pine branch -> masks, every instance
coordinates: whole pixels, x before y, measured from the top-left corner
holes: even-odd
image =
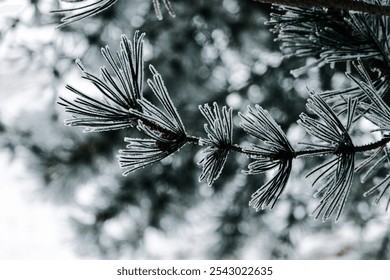
[[[97,0],[96,2],[78,7],[74,8],[55,10],[50,12],[52,13],[61,14],[59,13],[71,14],[68,16],[66,16],[61,19],[62,24],[61,24],[56,28],[61,28],[68,25],[86,18],[91,17],[100,13],[104,11],[114,5],[118,0]],[[68,2],[72,3],[79,2],[83,2],[87,0],[60,0],[63,2]]]
[[[84,19],[90,17],[94,16],[106,10],[115,4],[119,0],[98,0],[92,3],[73,8],[54,10],[50,13],[61,14],[70,14],[61,19],[62,24],[61,24],[56,28],[61,28],[68,25]],[[158,19],[162,20],[163,18],[160,5],[160,0],[152,0],[154,10]],[[175,14],[169,0],[162,0],[163,3],[168,12],[171,17],[175,17]],[[60,0],[63,2],[71,3],[88,2],[88,0]]]
[[[338,0],[252,0],[258,2],[270,4],[284,5],[293,7],[306,8],[310,8],[317,7],[333,9],[338,10],[342,10],[355,11],[379,15],[383,15],[390,16],[390,6],[386,6],[378,5],[360,1],[348,0],[336,1]]]
[[[233,143],[233,113],[231,108],[224,107],[220,108],[215,102],[211,108],[208,104],[198,107],[207,122],[204,126],[208,138],[203,138],[187,134],[183,123],[160,74],[153,66],[149,67],[153,77],[146,82],[159,102],[159,107],[143,95],[144,70],[143,51],[143,35],[136,32],[133,41],[129,41],[125,35],[121,37],[120,49],[115,60],[108,47],[102,49],[102,54],[111,68],[113,75],[104,67],[100,68],[101,78],[89,73],[78,60],[77,63],[82,72],[82,77],[90,81],[102,95],[102,99],[81,92],[71,86],[66,87],[77,96],[74,100],[60,97],[59,104],[65,106],[66,111],[73,115],[66,121],[66,125],[87,127],[85,131],[93,132],[131,127],[136,127],[146,137],[141,139],[125,137],[126,147],[119,151],[118,159],[120,167],[125,169],[125,175],[157,162],[175,153],[188,143],[204,147],[204,157],[198,162],[203,167],[198,181],[206,179],[208,185],[212,185],[221,174],[230,152],[242,153],[253,159],[244,175],[257,175],[276,169],[276,174],[253,194],[249,204],[258,210],[268,207],[273,208],[286,187],[292,168],[292,163],[295,158],[313,156],[330,156],[329,160],[314,169],[307,176],[318,174],[312,185],[320,185],[316,194],[320,199],[320,203],[313,213],[317,218],[322,214],[324,221],[334,214],[338,220],[344,207],[350,190],[355,169],[355,155],[369,151],[375,152],[356,169],[360,169],[372,163],[374,167],[390,158],[386,147],[390,140],[390,109],[376,93],[375,84],[361,65],[356,66],[364,81],[359,81],[350,75],[367,98],[361,100],[348,96],[345,101],[346,126],[340,121],[340,117],[319,94],[311,92],[307,104],[308,109],[316,115],[317,119],[302,113],[298,122],[311,135],[322,142],[307,144],[309,148],[295,151],[283,131],[267,111],[258,105],[253,108],[249,106],[246,114],[238,113],[242,121],[240,125],[244,132],[262,142],[248,147],[242,147]],[[367,118],[378,126],[381,131],[385,133],[381,139],[373,143],[360,146],[354,145],[349,132],[356,115],[364,111]],[[379,190],[380,194],[378,201],[390,187],[390,182],[387,177],[365,193],[368,195]],[[387,155],[375,161],[382,151]]]
[[[390,51],[390,47],[384,34],[389,34],[389,24],[390,18],[379,15],[366,14],[357,12],[344,12],[324,9],[319,7],[311,9],[307,8],[295,8],[284,6],[278,7],[279,13],[271,14],[271,18],[268,24],[273,26],[273,32],[278,34],[278,38],[281,42],[281,48],[284,52],[286,57],[312,57],[317,60],[311,64],[291,71],[294,76],[299,76],[314,66],[321,67],[328,63],[343,62],[360,59],[369,61],[373,67],[381,69],[387,76],[390,71],[390,65],[389,61]]]

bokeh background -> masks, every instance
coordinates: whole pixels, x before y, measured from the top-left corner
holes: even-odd
[[[292,76],[289,71],[309,62],[284,58],[266,23],[272,10],[270,6],[252,1],[224,0],[171,1],[177,16],[172,18],[163,10],[164,20],[157,20],[150,0],[119,1],[115,6],[94,17],[56,30],[62,16],[49,12],[64,6],[53,0],[2,0],[0,7],[0,259],[312,259],[388,259],[390,255],[390,217],[382,205],[372,206],[372,198],[362,198],[365,188],[355,183],[339,223],[315,221],[310,215],[317,202],[312,196],[311,180],[303,178],[318,159],[296,160],[287,189],[274,209],[257,212],[248,206],[251,194],[267,180],[267,176],[244,176],[241,172],[248,165],[248,158],[231,153],[221,176],[212,188],[198,182],[200,151],[198,147],[186,146],[180,152],[152,166],[123,177],[115,157],[119,149],[125,147],[124,137],[137,135],[136,129],[99,133],[83,133],[81,128],[70,128],[62,125],[67,116],[57,103],[58,95],[67,96],[66,83],[93,93],[96,89],[82,79],[74,61],[79,57],[90,72],[97,74],[104,62],[99,48],[109,45],[112,50],[118,50],[120,35],[125,34],[131,38],[137,29],[145,33],[145,63],[154,65],[161,74],[188,131],[192,135],[205,136],[199,105],[215,102],[233,107],[235,115],[235,143],[246,144],[253,141],[239,127],[238,111],[245,112],[247,105],[259,104],[268,110],[281,126],[292,143],[307,142],[307,136],[296,123],[300,112],[304,111],[308,87],[317,91],[346,87],[350,83],[344,76],[344,67],[313,69],[298,78]],[[152,96],[147,88],[144,96]]]

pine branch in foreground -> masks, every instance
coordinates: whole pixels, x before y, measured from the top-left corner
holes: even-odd
[[[143,67],[142,42],[144,34],[140,35],[136,31],[133,42],[122,36],[121,49],[117,54],[117,61],[113,57],[107,47],[101,51],[115,75],[111,75],[105,67],[100,68],[102,79],[86,71],[79,61],[77,62],[83,73],[83,77],[91,82],[102,94],[102,100],[81,92],[68,85],[68,87],[77,97],[73,100],[61,97],[59,104],[65,106],[65,110],[73,115],[66,123],[72,126],[83,126],[90,132],[136,127],[146,138],[125,138],[126,148],[120,150],[118,157],[119,164],[125,175],[157,162],[180,150],[185,144],[189,143],[204,147],[204,157],[198,162],[203,167],[198,181],[206,180],[210,187],[221,174],[230,151],[247,155],[254,160],[243,173],[247,175],[256,175],[271,171],[275,172],[270,180],[253,193],[249,204],[258,211],[267,207],[273,208],[286,187],[292,168],[293,159],[299,157],[328,156],[328,160],[313,169],[307,176],[318,174],[312,186],[319,186],[315,196],[320,198],[319,204],[313,213],[317,219],[322,214],[323,222],[335,214],[335,221],[339,219],[347,201],[355,171],[371,164],[376,167],[379,162],[389,161],[386,145],[390,142],[390,137],[386,134],[379,141],[361,146],[355,146],[349,133],[357,114],[364,112],[364,116],[379,126],[382,131],[388,132],[390,121],[388,117],[390,110],[386,104],[376,93],[374,84],[362,67],[358,68],[364,80],[360,81],[350,76],[367,97],[361,100],[348,96],[345,101],[346,126],[342,124],[340,118],[321,96],[311,91],[306,107],[319,118],[313,118],[304,113],[300,115],[299,125],[320,142],[306,144],[308,148],[301,150],[294,150],[283,131],[267,111],[258,105],[254,107],[249,106],[247,114],[238,113],[241,119],[241,128],[249,135],[261,141],[262,145],[252,144],[248,147],[242,147],[233,143],[233,111],[224,106],[220,109],[215,102],[211,108],[208,104],[198,107],[207,122],[204,126],[208,138],[192,136],[187,133],[181,118],[170,96],[161,76],[153,66],[149,67],[153,77],[146,82],[159,102],[160,108],[143,95]],[[389,181],[387,177],[367,191],[366,195],[380,190],[378,201],[389,190]],[[355,168],[355,154],[374,151],[368,158]],[[377,158],[382,151],[386,152],[386,157]]]

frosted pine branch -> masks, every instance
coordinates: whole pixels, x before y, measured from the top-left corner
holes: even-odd
[[[61,28],[65,26],[84,19],[90,17],[94,16],[112,7],[119,0],[96,0],[93,2],[86,0],[61,0],[62,2],[73,3],[87,2],[87,4],[81,5],[77,7],[71,8],[67,8],[51,11],[52,13],[61,14],[67,14],[61,20],[62,23],[57,27]],[[160,5],[160,0],[151,0],[154,9],[157,17],[161,21],[163,17]],[[165,7],[171,17],[175,17],[175,14],[169,0],[161,0]]]
[[[270,4],[284,5],[293,7],[308,8],[313,8],[317,7],[333,9],[338,10],[346,10],[355,11],[373,14],[379,15],[383,15],[390,16],[390,6],[384,6],[366,2],[362,1],[346,0],[341,1],[331,0],[252,0],[258,2]]]
[[[377,93],[376,88],[378,84],[371,80],[369,75],[361,64],[356,65],[362,81],[348,74],[365,96],[362,100],[354,95],[344,97],[343,109],[337,114],[321,95],[311,92],[307,104],[308,108],[317,118],[301,113],[299,123],[313,137],[320,141],[306,144],[306,149],[294,149],[283,131],[268,112],[258,105],[249,106],[246,114],[238,113],[241,119],[241,128],[250,136],[260,142],[243,147],[233,143],[233,110],[224,106],[220,108],[215,102],[211,108],[208,104],[198,107],[206,122],[204,128],[208,138],[189,135],[164,83],[162,76],[153,66],[148,66],[153,77],[146,82],[160,104],[153,103],[150,98],[145,97],[143,92],[144,74],[143,49],[143,35],[136,31],[133,41],[128,40],[125,35],[121,37],[120,50],[114,58],[108,47],[102,49],[102,54],[111,68],[111,72],[104,67],[100,67],[100,78],[87,71],[78,59],[77,64],[82,72],[82,77],[91,82],[100,94],[99,98],[90,93],[80,91],[71,86],[66,86],[76,97],[61,97],[59,102],[72,117],[66,121],[66,125],[86,127],[86,131],[94,132],[135,127],[143,134],[144,138],[125,137],[126,147],[119,151],[118,159],[120,167],[125,169],[123,176],[155,163],[173,154],[189,143],[203,147],[203,158],[198,162],[203,168],[198,180],[207,180],[207,184],[211,186],[221,174],[230,152],[242,153],[252,159],[244,175],[256,175],[271,171],[275,172],[272,178],[253,193],[249,204],[258,210],[268,207],[273,208],[286,188],[294,159],[300,157],[327,156],[327,160],[312,170],[307,176],[316,176],[312,185],[318,187],[316,194],[320,201],[314,212],[316,218],[322,215],[324,221],[334,215],[337,221],[345,206],[355,172],[364,168],[368,168],[367,176],[372,175],[379,166],[390,163],[388,145],[390,138],[388,134],[390,109]],[[361,114],[378,126],[382,133],[382,139],[375,142],[360,146],[354,145],[350,133],[354,119]],[[389,179],[386,177],[367,191],[366,195],[379,191],[378,201],[389,191]],[[355,155],[373,150],[371,155],[355,168]],[[340,119],[345,116],[345,126]]]

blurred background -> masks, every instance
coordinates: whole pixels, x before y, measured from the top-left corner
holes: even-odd
[[[174,19],[163,9],[164,20],[157,20],[151,0],[120,1],[108,10],[92,18],[58,29],[61,16],[49,12],[63,6],[57,0],[2,0],[0,7],[0,259],[310,259],[388,259],[390,255],[390,217],[383,206],[371,206],[372,197],[362,198],[365,189],[359,184],[354,185],[346,209],[338,223],[316,221],[310,215],[317,202],[312,196],[311,180],[303,177],[318,159],[295,160],[287,189],[274,209],[257,212],[248,206],[251,194],[267,180],[266,176],[244,176],[241,172],[249,164],[246,157],[231,153],[223,172],[212,188],[197,181],[202,168],[196,164],[201,155],[198,147],[186,146],[178,153],[152,166],[123,177],[115,156],[125,145],[123,137],[137,135],[134,129],[100,133],[83,133],[81,128],[64,127],[63,122],[68,117],[56,102],[59,95],[67,96],[66,83],[91,93],[97,90],[82,78],[74,62],[79,57],[90,72],[97,74],[104,62],[99,48],[109,45],[112,50],[118,50],[121,33],[131,38],[137,29],[145,33],[145,65],[153,64],[161,74],[188,131],[192,135],[205,136],[198,106],[216,101],[221,106],[226,104],[234,109],[235,143],[246,144],[253,141],[239,127],[238,111],[245,112],[248,105],[258,104],[266,108],[282,127],[292,143],[307,142],[306,135],[296,123],[300,112],[304,111],[308,88],[318,91],[349,86],[342,67],[314,69],[298,78],[291,76],[290,71],[308,62],[283,58],[273,34],[265,24],[271,11],[271,6],[251,1],[225,0],[170,1],[177,15]],[[152,96],[151,90],[145,89],[145,96]]]

